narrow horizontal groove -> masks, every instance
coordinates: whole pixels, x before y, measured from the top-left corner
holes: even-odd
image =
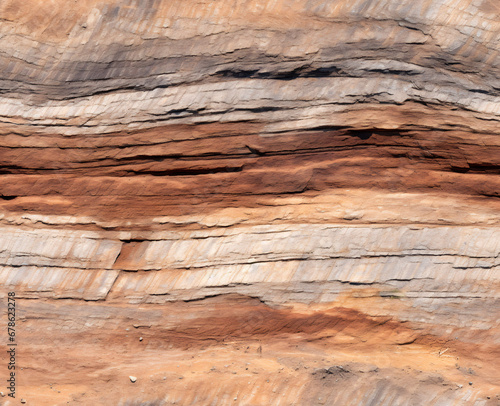
[[[343,66],[330,65],[315,67],[306,64],[293,69],[271,72],[258,69],[226,69],[218,71],[214,76],[226,78],[249,79],[262,79],[290,81],[301,78],[347,77],[361,77],[357,72],[350,73]],[[410,69],[406,70],[385,68],[387,69],[377,69],[363,68],[362,71],[369,75],[370,73],[403,76],[415,76],[421,74]]]
[[[500,164],[468,164],[468,167],[451,167],[451,171],[460,173],[479,174],[485,174],[500,175]]]
[[[161,170],[156,171],[152,170],[136,171],[129,171],[129,173],[145,175],[160,176],[191,176],[211,174],[222,173],[231,173],[240,172],[243,170],[243,166],[237,167],[230,167],[229,166],[225,167],[207,168],[193,169],[187,168],[183,169]]]
[[[0,199],[3,200],[9,201],[12,200],[16,199],[19,196],[9,195],[2,195],[1,197],[0,195]]]

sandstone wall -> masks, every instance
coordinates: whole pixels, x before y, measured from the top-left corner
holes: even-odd
[[[18,383],[16,400],[0,397],[0,404],[13,405],[22,398],[32,405],[496,405],[500,400],[500,41],[500,6],[492,0],[355,0],[351,1],[299,0],[91,0],[71,1],[5,0],[0,3],[0,293],[5,310],[8,291],[17,292]]]

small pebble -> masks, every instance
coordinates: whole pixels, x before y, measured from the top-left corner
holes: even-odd
[[[25,404],[26,403],[28,402],[24,399],[21,399],[21,403]]]
[[[140,336],[139,341],[143,341],[143,338],[141,337]]]
[[[469,385],[473,385],[473,383],[471,382],[469,382]]]
[[[137,381],[137,377],[133,376],[129,376],[130,381],[133,383],[135,383]]]

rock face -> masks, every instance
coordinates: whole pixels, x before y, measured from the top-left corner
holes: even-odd
[[[0,5],[0,283],[3,326],[7,324],[7,293],[16,293],[17,397],[36,405],[484,405],[500,403],[500,121],[500,6],[492,0],[337,0],[182,0],[82,0],[70,5],[67,1],[5,0]],[[3,377],[7,372],[7,353],[2,350]]]

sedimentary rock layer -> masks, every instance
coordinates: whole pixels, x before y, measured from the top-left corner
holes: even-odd
[[[496,405],[500,400],[500,204],[500,35],[499,6],[492,0],[381,1],[241,0],[84,0],[77,3],[5,0],[0,5],[0,295],[16,292],[19,351],[16,400],[0,397],[0,404],[13,405],[22,398],[35,405],[426,405]]]

